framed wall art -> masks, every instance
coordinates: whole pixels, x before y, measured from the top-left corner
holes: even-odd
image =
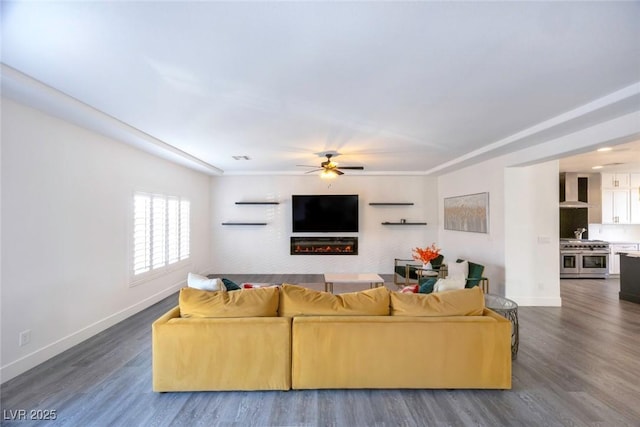
[[[489,192],[444,198],[444,229],[447,230],[482,233],[488,233],[489,217]]]

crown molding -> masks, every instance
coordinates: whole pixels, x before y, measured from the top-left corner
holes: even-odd
[[[2,83],[2,96],[13,100],[84,128],[129,145],[156,156],[197,171],[210,175],[222,175],[223,171],[171,145],[80,101],[2,63],[0,75]]]

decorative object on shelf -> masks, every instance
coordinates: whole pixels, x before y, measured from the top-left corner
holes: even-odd
[[[412,250],[412,255],[414,259],[423,263],[423,269],[431,269],[431,261],[438,257],[440,254],[440,248],[436,247],[435,242],[432,245],[425,248],[419,248],[417,247]]]
[[[489,215],[489,192],[480,193],[454,197],[444,198],[444,229],[449,230],[484,233],[488,233]]]

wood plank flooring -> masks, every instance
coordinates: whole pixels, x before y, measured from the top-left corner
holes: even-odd
[[[513,366],[513,389],[508,391],[482,390],[341,390],[250,392],[152,393],[151,388],[151,322],[177,304],[176,294],[170,297],[3,385],[1,391],[2,426],[48,425],[75,426],[430,426],[640,426],[640,304],[618,300],[618,279],[602,280],[561,280],[563,307],[519,307],[520,349]],[[305,283],[314,289],[323,289],[322,275],[263,275],[241,276],[228,275],[234,281]],[[31,410],[56,410],[56,421],[10,420],[18,409]],[[401,363],[409,369],[420,369],[420,365],[429,362],[429,354],[389,359],[388,364]],[[363,285],[346,286],[336,292],[357,290]],[[386,285],[392,287],[390,275]]]

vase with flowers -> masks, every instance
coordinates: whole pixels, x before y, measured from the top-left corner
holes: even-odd
[[[435,242],[432,245],[425,248],[421,248],[417,247],[412,250],[412,254],[414,259],[423,263],[423,269],[431,269],[431,261],[439,256],[440,252],[440,248],[436,247]]]

